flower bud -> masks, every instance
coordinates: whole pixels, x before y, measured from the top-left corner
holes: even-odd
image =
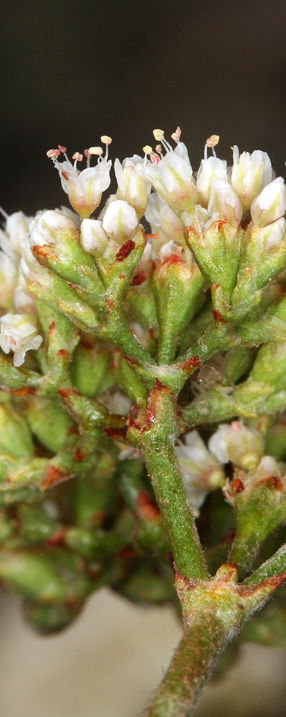
[[[61,243],[61,238],[62,234],[72,234],[72,236],[77,236],[77,227],[72,219],[59,211],[48,210],[35,217],[30,226],[30,231],[29,238],[31,246],[58,245]]]
[[[286,221],[282,216],[281,218],[270,224],[265,227],[261,228],[261,234],[263,238],[264,246],[264,250],[269,250],[273,247],[277,246],[283,239],[285,235],[286,227]]]
[[[143,164],[143,159],[138,155],[134,155],[133,157],[125,159],[122,164],[116,158],[114,165],[114,169],[118,185],[117,195],[117,199],[126,200],[136,211],[139,218],[141,218],[144,214],[146,209],[151,188],[150,182],[138,172],[138,167]]]
[[[267,185],[253,201],[250,208],[251,216],[254,224],[264,227],[282,217],[286,209],[286,188],[282,177],[278,177]]]
[[[213,181],[221,180],[228,183],[227,166],[226,162],[216,157],[212,156],[202,160],[197,176],[197,187],[199,194],[199,200],[203,206],[207,207],[210,197],[211,189],[211,185]]]
[[[14,353],[14,364],[16,367],[20,366],[24,363],[26,351],[33,349],[38,349],[44,339],[37,332],[36,320],[34,316],[25,314],[14,314],[8,313],[0,318],[1,329],[0,336],[0,346],[4,353],[8,354],[11,349]]]
[[[210,450],[218,459],[222,463],[232,462],[237,466],[246,470],[254,470],[258,464],[263,455],[264,442],[262,436],[254,429],[244,427],[242,421],[235,421],[230,424],[221,424],[217,430],[212,436],[208,444]]]
[[[81,244],[84,250],[89,253],[95,256],[99,254],[103,254],[107,246],[108,241],[108,237],[106,233],[103,228],[101,220],[84,219],[81,225],[80,234],[80,238]]]
[[[216,219],[224,220],[234,224],[239,224],[243,214],[243,209],[241,201],[229,183],[222,180],[217,180],[212,182],[209,202],[208,207],[208,211],[210,215],[215,215]]]
[[[253,200],[272,179],[272,167],[268,154],[257,149],[251,154],[244,152],[239,156],[238,146],[233,146],[233,165],[231,175],[231,184],[242,202],[244,211],[248,210]]]
[[[131,236],[134,232],[138,224],[138,218],[135,209],[123,200],[115,200],[109,204],[103,218],[102,225],[107,235],[119,244],[124,244]]]

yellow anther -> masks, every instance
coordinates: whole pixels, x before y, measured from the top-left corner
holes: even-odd
[[[110,145],[112,142],[112,138],[106,135],[102,135],[101,138],[100,137],[102,143],[105,144]]]
[[[157,142],[160,142],[164,137],[164,131],[160,129],[154,129],[153,132],[154,137]]]
[[[99,156],[103,154],[103,148],[99,146],[93,146],[88,149],[89,155],[97,155]]]
[[[153,149],[152,148],[150,145],[146,145],[142,148],[144,153],[148,155],[152,153]]]

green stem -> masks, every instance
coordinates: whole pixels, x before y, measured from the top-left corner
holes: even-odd
[[[144,713],[144,717],[191,717],[205,685],[212,675],[220,654],[226,647],[232,636],[232,627],[225,631],[219,618],[216,614],[215,604],[213,608],[213,613],[206,611],[204,604],[203,608],[183,637],[177,648],[170,666],[154,697],[152,704]]]
[[[286,572],[286,543],[281,548],[277,550],[275,554],[266,561],[249,577],[245,580],[243,584],[246,585],[254,584],[266,579],[272,577],[276,575],[281,575]]]
[[[164,443],[159,449],[144,446],[144,452],[147,470],[151,477],[158,505],[168,534],[175,563],[179,571],[184,575],[188,577],[205,579],[209,577],[205,559],[197,531],[194,518],[188,505],[187,499],[183,484],[181,472],[175,456],[173,446]]]

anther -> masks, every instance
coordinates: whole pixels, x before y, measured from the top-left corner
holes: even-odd
[[[100,137],[102,143],[105,144],[110,145],[112,142],[112,138],[106,135],[102,135],[101,138]]]
[[[146,145],[142,148],[144,153],[144,154],[149,155],[153,152],[153,150],[151,146],[150,145]]]
[[[218,135],[211,135],[206,141],[206,143],[207,147],[212,148],[218,144],[219,142],[220,136]]]
[[[156,141],[159,142],[163,140],[164,136],[164,131],[160,129],[154,129],[153,131],[153,135]]]
[[[46,152],[46,155],[48,158],[55,159],[61,154],[61,151],[58,149],[51,149]]]
[[[60,152],[64,154],[66,152],[67,148],[63,146],[59,145],[58,146],[58,150],[59,148]]]
[[[171,137],[174,141],[179,142],[181,137],[181,129],[178,125],[175,132],[171,134]]]
[[[72,157],[73,160],[78,161],[82,161],[83,159],[83,155],[81,153],[77,152],[75,152]]]
[[[103,154],[103,148],[99,146],[93,146],[88,149],[89,155],[90,156],[95,155],[99,156]]]

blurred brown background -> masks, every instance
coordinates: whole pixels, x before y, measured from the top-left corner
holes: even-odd
[[[46,150],[60,143],[67,145],[70,153],[98,143],[101,133],[113,136],[112,157],[123,157],[140,151],[143,144],[152,143],[152,128],[163,127],[168,135],[180,124],[194,168],[198,167],[206,137],[213,133],[221,134],[220,155],[231,159],[230,146],[237,142],[241,150],[262,149],[268,151],[278,174],[284,174],[286,157],[285,134],[285,42],[286,0],[195,1],[189,0],[62,0],[6,0],[0,4],[0,75],[1,97],[0,124],[1,190],[0,203],[8,213],[22,208],[29,215],[41,208],[58,206],[65,201],[56,173],[44,155]],[[102,591],[92,599],[80,620],[64,635],[46,639],[33,636],[22,623],[17,600],[1,596],[0,717],[131,717],[140,714],[149,693],[160,677],[181,631],[169,610],[142,611]],[[245,661],[231,671],[224,686],[210,687],[198,717],[281,717],[285,712],[285,651],[250,648],[245,650]]]
[[[68,146],[70,153],[98,143],[101,133],[113,136],[112,155],[122,157],[141,151],[143,144],[152,143],[152,128],[163,127],[169,135],[179,123],[182,128],[194,168],[198,167],[206,138],[213,132],[221,135],[220,154],[231,159],[230,146],[237,142],[241,150],[259,148],[269,152],[277,173],[283,173],[286,156],[285,137],[285,40],[286,0],[222,0],[218,1],[173,0],[7,0],[0,4],[1,131],[0,138],[2,180],[1,203],[10,212],[21,207],[29,214],[40,208],[56,206],[64,199],[55,173],[44,152],[59,143]]]

